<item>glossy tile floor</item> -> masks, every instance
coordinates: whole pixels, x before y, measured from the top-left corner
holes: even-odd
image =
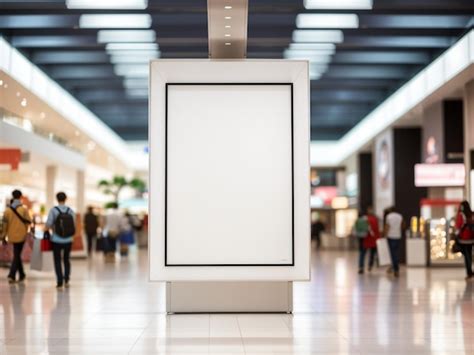
[[[0,354],[190,354],[197,353],[232,354],[474,354],[474,283],[465,283],[462,269],[404,269],[400,279],[392,280],[379,270],[361,277],[356,274],[356,252],[316,251],[313,256],[313,278],[312,282],[295,284],[295,315],[242,314],[238,315],[165,315],[164,310],[164,284],[147,284],[146,251],[134,252],[128,259],[105,265],[98,254],[93,260],[74,260],[72,284],[70,289],[58,291],[54,288],[54,280],[49,276],[29,274],[27,285],[8,285],[5,279],[0,282]]]

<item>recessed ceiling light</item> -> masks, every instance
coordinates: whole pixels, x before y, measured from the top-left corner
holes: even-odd
[[[226,46],[230,46],[232,44],[230,42],[226,42],[225,44]]]
[[[225,34],[225,37],[231,37],[231,34]]]
[[[152,21],[151,16],[147,14],[85,14],[80,16],[79,23],[80,28],[150,28]]]
[[[231,25],[226,25],[225,28],[231,28]]]
[[[4,85],[5,90],[6,89],[8,88],[8,84],[6,82]]]
[[[224,6],[225,9],[228,10],[232,9],[232,6]]]
[[[0,86],[4,85],[3,84],[3,80],[0,80]]]
[[[339,43],[343,42],[343,32],[340,30],[293,30],[293,42],[313,42],[334,43]]]
[[[147,42],[155,42],[156,36],[155,31],[151,30],[100,30],[98,33],[98,43],[122,42],[133,42],[138,43]]]
[[[76,138],[77,137],[80,136],[80,132],[76,130],[75,133]]]
[[[26,98],[24,98],[20,101],[22,102],[20,103],[22,107],[26,107],[27,106],[27,102]]]
[[[20,92],[16,92],[16,96],[19,97],[21,96],[21,93]]]
[[[306,13],[304,14],[299,14],[296,19],[296,24],[298,28],[359,28],[359,17],[355,14],[310,14]]]
[[[226,16],[225,19],[228,20],[232,19],[232,17],[228,16]]]
[[[47,115],[43,112],[41,112],[40,115],[40,119],[44,119],[46,116]]]
[[[373,0],[336,0],[338,1],[332,0],[305,0],[304,5],[306,9],[372,9],[373,5]]]
[[[142,9],[142,10],[147,8],[148,2],[147,0],[66,0],[66,6],[70,9]]]

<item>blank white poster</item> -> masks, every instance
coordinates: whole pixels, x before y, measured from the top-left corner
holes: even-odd
[[[167,84],[166,177],[166,265],[289,265],[293,264],[293,188],[292,153],[292,89],[290,84],[238,85],[231,84],[219,85],[206,84],[198,85],[185,85]]]

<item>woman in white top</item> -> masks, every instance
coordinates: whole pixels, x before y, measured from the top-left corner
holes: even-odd
[[[384,230],[384,234],[387,238],[391,257],[392,265],[392,269],[395,277],[399,277],[399,258],[401,242],[402,235],[404,227],[403,217],[400,213],[396,212],[395,207],[388,208],[388,212],[385,218]]]

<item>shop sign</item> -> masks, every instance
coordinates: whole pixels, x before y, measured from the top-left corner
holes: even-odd
[[[441,187],[460,186],[464,186],[465,182],[465,168],[464,164],[415,164],[415,186],[420,187]]]

